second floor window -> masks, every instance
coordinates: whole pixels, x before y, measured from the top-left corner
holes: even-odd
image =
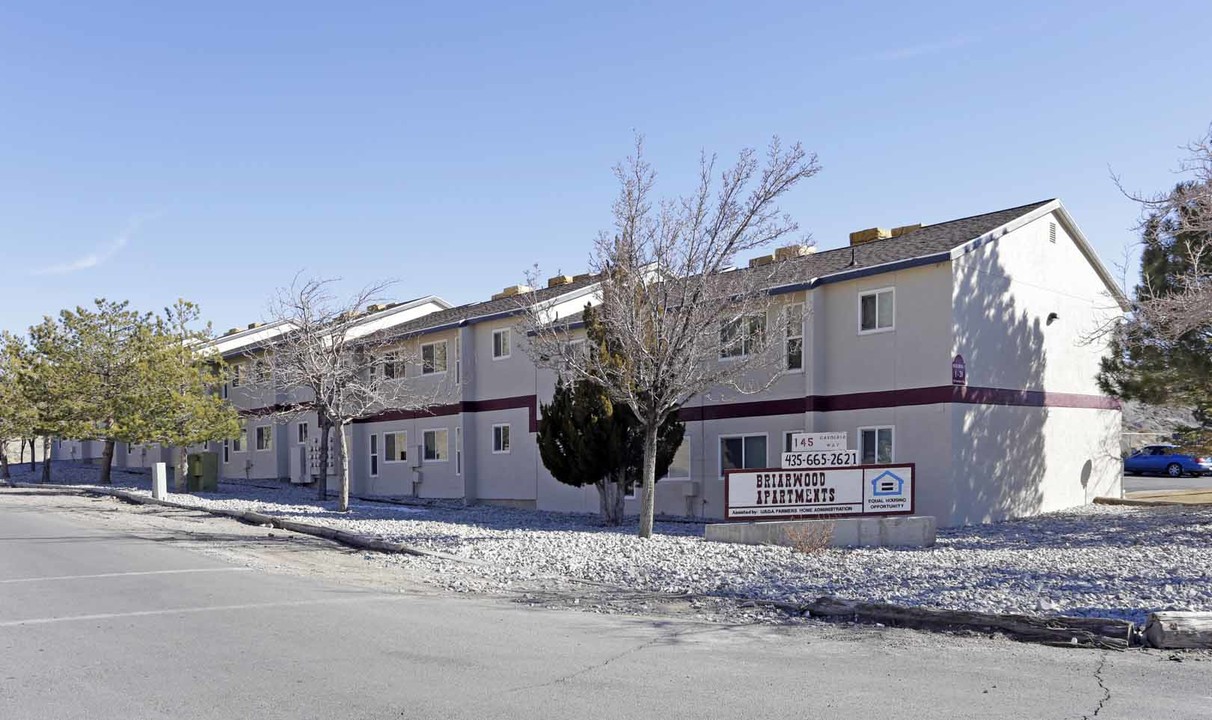
[[[720,358],[725,359],[746,357],[756,352],[761,344],[765,331],[765,317],[761,315],[746,315],[723,323],[720,328]]]
[[[889,288],[861,294],[859,298],[859,333],[868,333],[885,331],[894,329],[895,302],[893,289]]]
[[[421,346],[422,364],[422,374],[433,374],[446,372],[447,368],[447,346],[445,341],[425,344]]]
[[[383,365],[383,377],[387,379],[405,378],[405,368],[404,364],[397,353],[389,353],[384,356]]]
[[[803,370],[803,314],[804,306],[801,302],[787,306],[785,318],[786,322],[785,330],[786,334],[785,343],[785,350],[786,370]]]
[[[510,356],[510,330],[508,328],[493,331],[493,358],[496,359],[506,358]]]
[[[268,382],[272,376],[272,372],[270,364],[263,360],[259,360],[254,363],[253,369],[254,377],[254,382],[259,383]]]

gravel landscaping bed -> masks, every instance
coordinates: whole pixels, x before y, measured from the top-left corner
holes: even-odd
[[[333,502],[318,503],[313,489],[262,481],[220,483],[220,494],[170,495],[170,500],[204,507],[249,510],[379,537],[480,562],[468,564],[405,556],[375,557],[376,562],[428,569],[431,581],[460,592],[505,593],[539,580],[554,591],[597,583],[644,592],[705,594],[736,600],[810,601],[824,595],[907,605],[1001,613],[1056,614],[1118,618],[1141,623],[1152,610],[1212,610],[1212,508],[1092,506],[1015,521],[939,531],[935,548],[828,550],[804,555],[787,548],[704,542],[700,523],[658,522],[652,540],[635,538],[635,527],[605,528],[593,517],[480,506],[466,508],[453,504],[417,506],[356,502],[349,514],[335,513]],[[56,482],[84,485],[96,483],[96,467],[59,463],[54,468]],[[114,486],[150,493],[149,476],[114,471]],[[14,482],[38,482],[38,474],[14,468]]]

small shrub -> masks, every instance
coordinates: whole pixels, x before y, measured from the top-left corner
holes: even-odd
[[[816,522],[807,522],[786,527],[783,533],[785,544],[790,547],[796,552],[804,554],[818,554],[829,548],[834,532],[834,522],[814,521]]]

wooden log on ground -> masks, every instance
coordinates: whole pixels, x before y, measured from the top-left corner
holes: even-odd
[[[804,607],[814,617],[853,618],[860,622],[877,622],[891,626],[939,630],[963,630],[1004,634],[1018,640],[1073,646],[1112,649],[1125,649],[1130,646],[1134,625],[1128,621],[1096,618],[1056,617],[1041,617],[1011,614],[995,614],[916,607],[904,607],[890,604],[857,602],[824,597]]]
[[[1150,614],[1144,632],[1147,643],[1152,647],[1166,649],[1212,648],[1212,612],[1190,612],[1164,611]]]

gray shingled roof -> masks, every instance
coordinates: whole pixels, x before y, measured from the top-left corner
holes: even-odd
[[[813,278],[824,278],[830,275],[947,252],[990,231],[1002,226],[1052,201],[1050,199],[1016,207],[929,225],[895,238],[871,241],[858,245],[817,252],[805,257],[789,261],[785,267],[780,269],[781,282],[807,281]]]
[[[928,257],[949,251],[1053,201],[1049,199],[1020,206],[929,225],[897,237],[817,252],[804,257],[777,263],[777,271],[772,274],[774,293],[799,288],[811,280],[827,281],[829,277],[884,265]],[[754,269],[742,268],[736,272],[773,272],[775,265],[764,265]],[[582,321],[581,312],[560,319],[574,327]]]
[[[540,302],[583,289],[598,282],[597,276],[588,276],[554,288],[541,288],[533,292],[517,296],[466,304],[424,315],[408,322],[388,329],[391,336],[405,336],[455,325],[464,321],[491,316],[501,316],[519,311],[523,306]]]
[[[1045,200],[1039,202],[926,226],[896,238],[872,241],[853,247],[853,265],[850,246],[815,253],[805,257],[780,263],[779,284],[802,281],[879,265],[933,255],[950,250],[1007,223],[1051,201]],[[584,288],[597,282],[597,278],[590,276],[556,288],[542,288],[526,295],[466,304],[428,314],[387,330],[393,336],[406,336],[452,326],[468,320],[490,316],[500,316],[518,311],[522,303],[540,302]],[[564,320],[576,322],[580,313]]]

